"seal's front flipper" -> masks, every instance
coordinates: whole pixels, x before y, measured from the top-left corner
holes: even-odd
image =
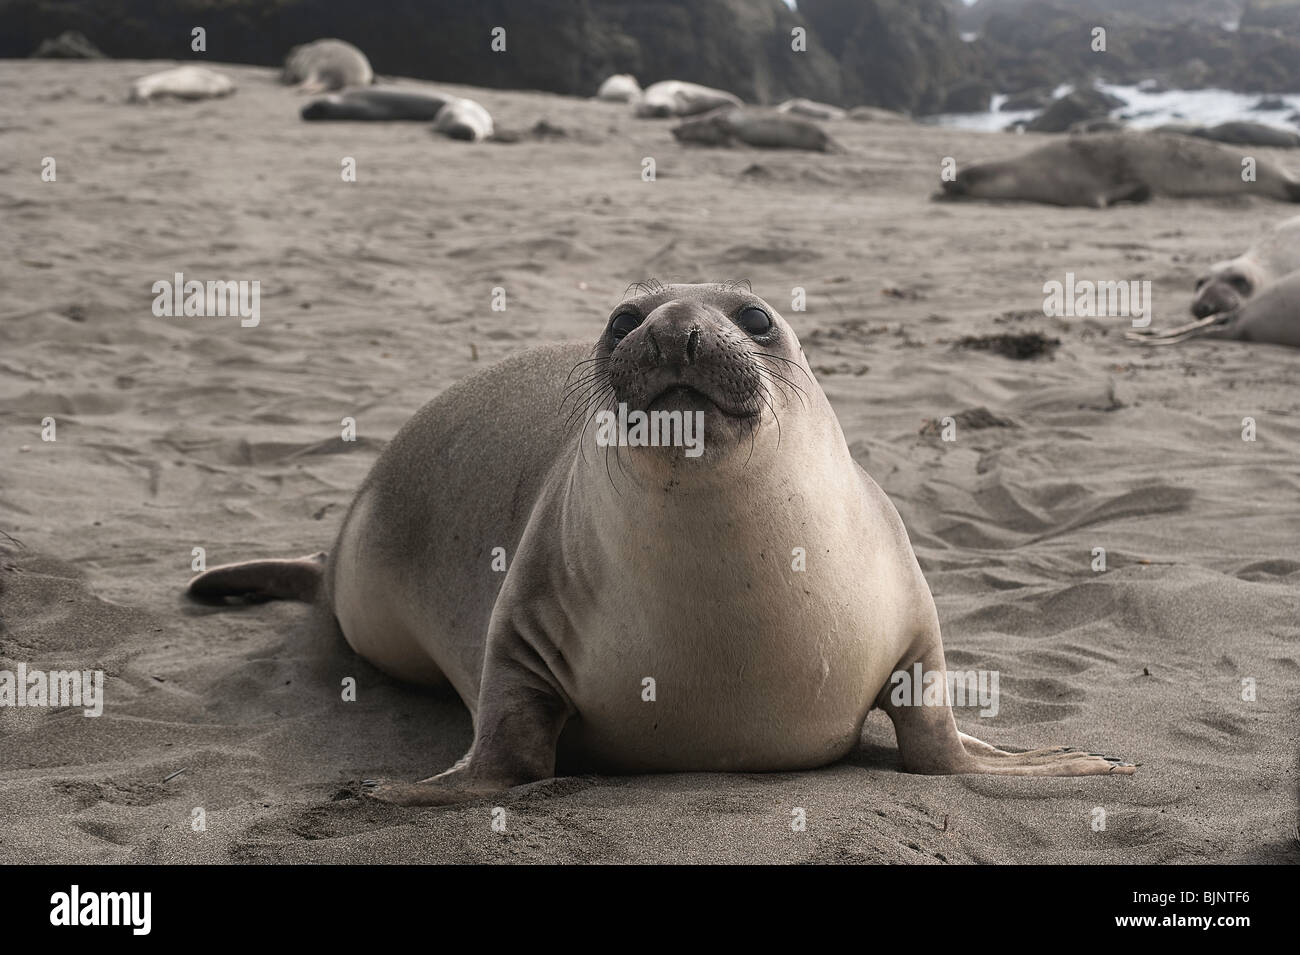
[[[559,736],[573,709],[542,655],[516,632],[511,631],[489,637],[475,722],[475,738],[468,752],[453,768],[417,783],[375,785],[365,793],[378,800],[406,806],[441,805],[477,800],[520,785],[554,777]],[[543,636],[536,645],[550,645]]]
[[[1127,340],[1153,345],[1174,344],[1194,337],[1203,336],[1216,337],[1217,326],[1228,324],[1234,313],[1217,313],[1207,317],[1179,326],[1161,331],[1156,330],[1126,331],[1125,336]]]
[[[1079,751],[1071,747],[1054,747],[1019,753],[1005,751],[958,731],[949,703],[926,703],[919,699],[912,705],[899,705],[891,699],[891,686],[886,686],[878,702],[893,721],[904,771],[921,774],[962,774],[975,773],[1026,776],[1066,776],[1132,774],[1136,767],[1117,758]],[[945,674],[941,644],[936,633],[931,648],[921,657],[922,672]],[[917,660],[900,662],[899,671],[911,672]]]
[[[1149,185],[1142,182],[1126,182],[1105,190],[1098,195],[1095,204],[1097,208],[1106,208],[1120,202],[1129,202],[1138,203],[1145,202],[1151,199],[1153,193]]]

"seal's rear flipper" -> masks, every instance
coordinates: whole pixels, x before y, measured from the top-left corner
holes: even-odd
[[[219,566],[203,572],[190,581],[186,592],[193,598],[204,601],[219,601],[226,597],[236,597],[248,600],[263,600],[282,599],[312,601],[318,594],[323,575],[326,558],[325,551],[295,559],[258,560]]]

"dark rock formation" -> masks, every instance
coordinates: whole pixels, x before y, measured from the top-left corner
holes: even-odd
[[[1083,88],[1074,91],[1056,100],[1039,115],[1030,121],[1025,128],[1032,132],[1062,132],[1083,121],[1106,118],[1111,110],[1125,105],[1123,100],[1092,88]]]
[[[1016,3],[1004,0],[988,15],[978,39],[972,45],[987,64],[988,76],[999,89],[1012,93],[1067,82],[1080,83],[1099,78],[1128,84],[1157,76],[1175,87],[1194,88],[1212,85],[1242,91],[1271,91],[1300,89],[1300,31],[1250,26],[1264,15],[1247,10],[1238,31],[1224,30],[1212,16],[1192,17],[1172,12],[1166,17],[1153,15],[1143,18],[1134,12],[1148,6],[1127,0],[1111,12],[1099,11],[1097,0],[1066,6],[1062,0]],[[1099,26],[1106,28],[1106,52],[1091,49],[1092,30]],[[1181,0],[1171,10],[1183,10]],[[1204,11],[1212,7],[1191,4]],[[1283,8],[1300,10],[1294,3]]]
[[[940,112],[948,113],[972,113],[988,111],[995,91],[986,80],[976,78],[957,84],[947,90]]]
[[[1053,98],[1050,90],[1031,90],[1009,96],[1000,107],[1000,111],[1016,111],[1045,109],[1052,102]]]
[[[25,56],[44,38],[70,29],[94,36],[107,55],[126,58],[191,58],[190,31],[197,24],[207,28],[207,60],[278,66],[292,45],[323,37],[343,38],[364,50],[377,72],[490,87],[507,87],[591,95],[601,81],[612,72],[633,72],[644,85],[663,79],[689,80],[732,91],[750,102],[773,102],[794,96],[843,103],[839,65],[810,32],[806,53],[791,49],[791,29],[808,24],[779,0],[474,0],[374,0],[360,8],[342,0],[27,0],[0,0],[0,56]],[[490,46],[494,27],[506,29],[506,50],[495,53]]]
[[[983,73],[975,54],[959,37],[945,0],[801,0],[798,6],[822,44],[839,62],[846,101],[914,113],[931,113],[943,110],[950,91]]]
[[[55,38],[43,40],[31,56],[35,58],[82,59],[102,59],[106,56],[81,33],[76,31],[65,31]]]

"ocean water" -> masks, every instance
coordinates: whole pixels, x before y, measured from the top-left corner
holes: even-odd
[[[1211,125],[1232,120],[1248,120],[1300,133],[1300,126],[1288,120],[1288,116],[1300,110],[1300,93],[1278,94],[1241,93],[1218,89],[1147,91],[1134,86],[1099,84],[1099,88],[1123,99],[1128,105],[1111,112],[1112,117],[1128,116],[1127,124],[1134,128],[1149,128],[1166,123],[1179,122]],[[1017,120],[1033,118],[1035,111],[996,111],[1007,96],[994,96],[991,112],[960,114],[940,114],[923,118],[922,122],[968,129],[995,131],[1001,130]],[[1255,111],[1250,108],[1265,96],[1282,98],[1287,104],[1286,110]],[[1065,85],[1054,92],[1058,96],[1069,91],[1072,87]]]

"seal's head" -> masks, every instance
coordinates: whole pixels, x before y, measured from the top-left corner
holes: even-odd
[[[741,284],[666,285],[635,285],[635,292],[613,309],[581,380],[588,382],[579,393],[587,395],[583,418],[603,414],[605,423],[623,418],[646,421],[652,433],[684,416],[702,426],[703,443],[698,449],[671,441],[630,445],[642,460],[717,464],[740,448],[752,458],[757,438],[772,432],[776,444],[781,418],[796,413],[817,388],[793,330],[772,306]]]
[[[1240,307],[1259,288],[1259,276],[1241,259],[1216,263],[1209,272],[1198,279],[1191,307],[1192,313],[1198,318],[1204,318],[1214,314],[1230,312]]]
[[[339,95],[331,95],[310,102],[303,107],[300,112],[301,119],[308,121],[330,119],[338,105],[343,101]]]
[[[1017,198],[1021,191],[1019,181],[1012,169],[1000,163],[985,163],[961,168],[953,179],[942,179],[942,192],[934,194],[932,198],[936,200],[987,199]]]

